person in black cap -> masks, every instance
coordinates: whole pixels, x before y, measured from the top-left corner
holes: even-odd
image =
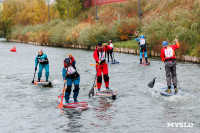
[[[69,100],[71,92],[72,83],[74,83],[74,87],[73,94],[74,92],[73,99],[74,97],[74,102],[75,102],[79,101],[77,99],[79,92],[79,88],[80,76],[78,72],[77,71],[75,66],[76,62],[74,58],[71,54],[69,54],[69,58],[65,58],[64,63],[63,71],[62,72],[65,85],[67,82],[67,86],[65,92],[65,98],[66,102],[69,102]]]
[[[98,45],[97,45],[95,50],[93,56],[96,62],[97,79],[97,83],[98,91],[102,90],[101,89],[102,81],[102,73],[103,73],[105,85],[108,92],[110,90],[109,85],[108,67],[106,61],[106,52],[107,52],[111,49],[113,48],[109,46],[104,43],[103,45],[102,42],[99,42]]]

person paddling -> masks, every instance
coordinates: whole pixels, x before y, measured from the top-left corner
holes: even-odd
[[[100,42],[99,42],[96,47],[95,52],[94,50],[93,56],[96,62],[97,79],[97,83],[98,91],[101,91],[102,79],[102,73],[103,73],[105,85],[108,92],[110,90],[109,85],[108,67],[107,63],[106,62],[106,52],[107,52],[111,49],[113,48],[105,44],[103,44]]]
[[[144,35],[141,34],[139,39],[138,36],[137,32],[135,32],[135,40],[139,42],[140,48],[140,64],[142,64],[143,53],[144,53],[146,64],[148,64],[147,53],[146,39],[145,39]]]
[[[107,53],[108,57],[107,55],[108,61],[106,62],[109,62],[109,55],[111,58],[111,62],[113,62],[113,55],[112,57],[113,52],[113,45],[111,40],[109,40],[108,47],[109,45],[112,49],[109,49]]]
[[[165,62],[166,78],[168,89],[166,90],[169,94],[171,91],[171,80],[172,80],[175,92],[176,93],[178,92],[177,85],[177,80],[176,67],[176,63],[175,50],[179,48],[180,46],[180,45],[177,39],[175,39],[175,43],[177,44],[170,46],[168,46],[168,42],[167,41],[163,41],[162,46],[164,47],[161,50],[161,58],[163,62]]]
[[[47,81],[48,83],[49,73],[49,62],[46,54],[43,53],[43,50],[39,49],[41,50],[38,50],[38,54],[35,59],[35,72],[37,70],[37,66],[39,62],[39,67],[38,78],[38,82],[40,82],[42,75],[43,68],[45,68],[46,83]]]
[[[74,102],[78,102],[77,98],[79,93],[79,89],[80,77],[79,73],[77,71],[75,66],[76,62],[74,58],[71,54],[69,54],[69,58],[65,58],[64,62],[64,66],[62,72],[63,78],[65,85],[67,82],[67,86],[65,92],[65,98],[66,102],[69,102],[71,92],[72,84],[73,83],[74,83],[74,87],[73,94],[74,92],[73,96]]]

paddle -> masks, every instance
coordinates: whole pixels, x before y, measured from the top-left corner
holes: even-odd
[[[113,53],[113,55],[114,63],[116,61],[114,57],[114,49],[112,53]]]
[[[36,72],[36,68],[35,70],[34,76],[32,82],[33,84],[34,82]]]
[[[150,82],[149,81],[148,87],[153,88],[155,83],[156,78],[164,63],[164,61],[161,66],[153,80]]]
[[[59,105],[58,104],[58,108],[63,108],[63,101],[65,89],[65,82],[64,84],[63,91],[61,101]]]
[[[92,93],[92,96],[94,96],[94,87],[97,75],[100,63],[98,63],[98,67],[97,70],[94,81],[93,85],[88,95],[90,98]]]
[[[97,65],[95,64],[89,64],[92,65]]]

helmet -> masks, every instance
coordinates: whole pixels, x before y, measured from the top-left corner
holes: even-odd
[[[43,50],[40,49],[37,51],[43,53]]]
[[[168,46],[168,42],[167,41],[163,41],[162,46]]]
[[[98,42],[97,46],[102,46],[102,42]]]
[[[71,61],[70,58],[65,58],[64,63],[65,68],[66,67],[69,66]]]
[[[144,39],[144,35],[140,35],[140,38]]]

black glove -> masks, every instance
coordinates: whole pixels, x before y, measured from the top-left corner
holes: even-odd
[[[37,67],[35,67],[35,72],[37,69]]]

